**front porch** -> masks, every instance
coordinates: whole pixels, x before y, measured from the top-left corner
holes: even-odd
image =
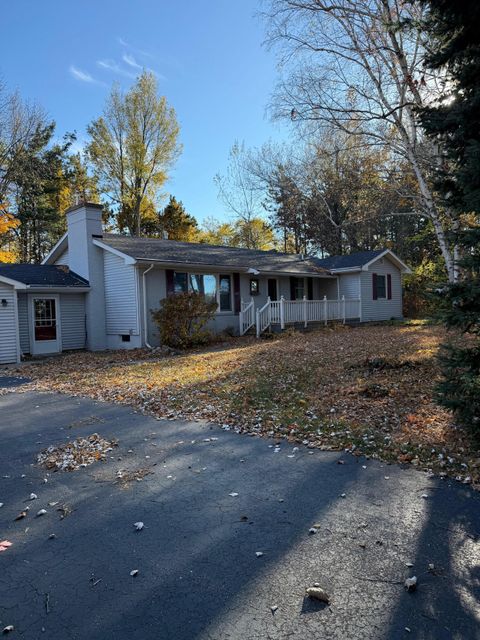
[[[254,326],[257,338],[273,325],[278,325],[283,330],[286,325],[302,324],[306,328],[309,323],[323,323],[327,325],[329,321],[340,321],[344,323],[348,320],[361,320],[361,298],[345,298],[345,296],[335,300],[329,300],[325,295],[323,299],[315,300],[309,300],[305,296],[300,300],[286,300],[283,296],[278,300],[271,300],[269,296],[263,306],[255,308],[253,297],[249,303],[242,301],[239,316],[239,332],[242,336]]]

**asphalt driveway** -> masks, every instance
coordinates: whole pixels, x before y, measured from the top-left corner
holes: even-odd
[[[11,638],[62,640],[146,640],[369,639],[426,638],[431,639],[480,639],[480,496],[462,484],[430,478],[424,473],[338,453],[314,451],[256,437],[241,436],[207,424],[157,420],[134,413],[127,408],[75,397],[29,393],[8,393],[0,398],[0,507],[0,538],[13,544],[0,554],[0,626],[15,625]],[[34,463],[41,448],[95,432],[120,441],[111,458],[77,471],[48,473]],[[115,483],[117,470],[148,468],[154,473],[123,488]],[[331,595],[330,607],[304,599],[305,588],[317,582]],[[14,521],[33,491],[38,497],[27,518]],[[418,591],[407,594],[402,582],[414,574],[418,579]],[[71,511],[64,519],[50,502],[68,506]],[[135,533],[133,522],[144,521],[144,530]],[[33,517],[40,507],[48,511],[43,517]],[[317,534],[308,534],[313,524],[319,524]]]

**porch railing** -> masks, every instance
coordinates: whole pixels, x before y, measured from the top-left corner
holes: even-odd
[[[329,300],[325,297],[320,300],[309,300],[305,297],[301,300],[290,301],[282,298],[278,301],[271,301],[269,297],[266,303],[255,311],[253,299],[250,303],[242,303],[242,308],[240,314],[240,332],[242,336],[255,323],[257,337],[273,324],[278,324],[282,330],[288,324],[302,324],[306,327],[308,323],[317,322],[327,323],[334,320],[340,320],[344,323],[348,320],[361,318],[361,298],[353,298],[347,299],[343,296],[337,300]]]
[[[243,302],[243,299],[241,302],[241,309],[239,314],[240,330],[240,335],[244,335],[255,323],[255,314],[254,301],[252,300],[248,303]]]
[[[259,309],[256,310],[256,333],[257,339],[271,324],[271,301],[268,297],[265,305]]]

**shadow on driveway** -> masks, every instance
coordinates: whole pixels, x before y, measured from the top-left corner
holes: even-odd
[[[237,435],[203,423],[160,421],[134,413],[129,408],[52,394],[10,393],[0,397],[0,533],[0,538],[12,541],[14,545],[0,555],[0,624],[14,624],[18,638],[123,640],[127,639],[200,640],[309,638],[366,639],[478,637],[478,534],[480,521],[478,496],[467,488],[429,479],[425,474],[346,455],[309,450],[282,442],[277,453],[271,440]],[[33,464],[40,449],[94,432],[120,440],[109,460],[72,473],[49,473]],[[148,468],[154,473],[124,488],[114,483],[118,470]],[[331,594],[332,605],[326,607],[304,600],[305,588],[317,582]],[[419,588],[415,594],[404,593],[403,581],[412,571],[419,576]],[[14,517],[28,503],[31,508],[28,517],[15,523]],[[73,512],[62,520],[56,509],[66,503]],[[134,532],[135,521],[145,522],[144,531]],[[427,572],[430,562],[440,569],[438,575]],[[34,518],[39,508],[48,509],[45,516]],[[319,525],[316,535],[307,533],[313,524]],[[39,498],[25,503],[32,491]],[[129,576],[132,569],[139,569],[138,577]]]

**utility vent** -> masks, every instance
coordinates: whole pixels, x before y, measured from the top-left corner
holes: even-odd
[[[120,336],[122,337],[121,338],[122,342],[130,342],[131,338],[132,337],[128,334],[124,334]]]

